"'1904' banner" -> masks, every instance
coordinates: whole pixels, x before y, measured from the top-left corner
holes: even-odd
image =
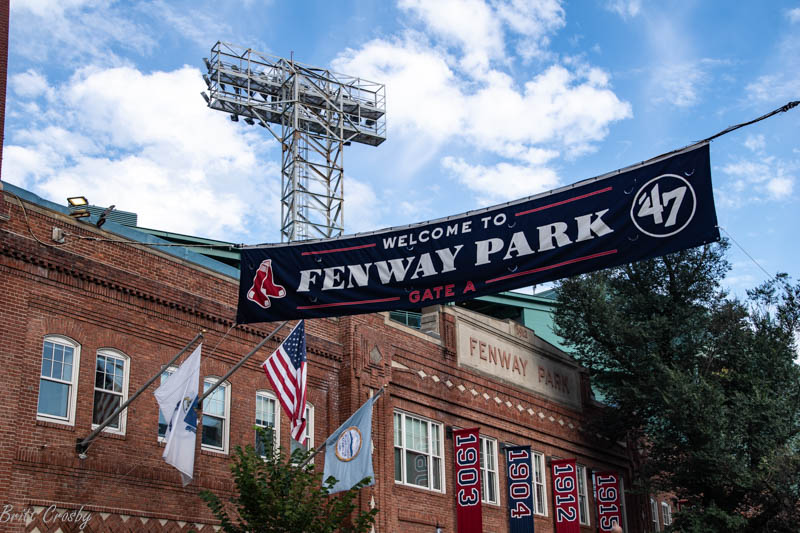
[[[551,464],[551,469],[553,488],[555,528],[556,533],[579,533],[580,529],[579,522],[579,511],[577,479],[577,472],[575,459],[566,459],[562,460],[554,460]]]
[[[532,467],[530,446],[511,446],[506,448],[506,456],[508,488],[509,533],[534,533]]]
[[[454,446],[456,509],[458,533],[482,533],[482,516],[480,470],[480,444],[478,428],[453,430]]]
[[[444,302],[463,300],[649,258],[719,240],[711,183],[709,145],[705,144],[628,169],[621,170],[545,194],[486,209],[396,229],[326,240],[242,248],[237,322],[244,323],[353,314],[388,310],[411,309]]]
[[[597,507],[597,517],[599,530],[602,532],[610,532],[614,524],[622,525],[622,513],[621,502],[622,496],[620,488],[619,477],[616,472],[596,472],[594,476],[595,499]]]

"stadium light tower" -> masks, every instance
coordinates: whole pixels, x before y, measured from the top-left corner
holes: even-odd
[[[311,67],[228,43],[218,42],[212,47],[210,58],[203,58],[208,72],[204,77],[210,94],[202,93],[209,107],[229,114],[232,121],[238,121],[240,117],[248,124],[264,126],[282,145],[281,227],[282,242],[340,236],[343,230],[343,150],[351,141],[378,147],[386,138],[385,107],[385,86],[355,77],[337,74],[326,69]]]

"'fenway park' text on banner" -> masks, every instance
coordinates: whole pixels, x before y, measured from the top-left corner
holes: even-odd
[[[710,173],[709,146],[705,144],[629,169],[625,169],[549,193],[491,208],[401,228],[335,239],[242,248],[237,322],[244,323],[354,314],[388,310],[415,309],[434,304],[468,299],[653,257],[719,240]]]

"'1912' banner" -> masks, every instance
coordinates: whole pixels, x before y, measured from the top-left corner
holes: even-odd
[[[237,322],[244,323],[342,315],[415,308],[504,291],[657,256],[719,240],[712,190],[708,144],[704,144],[633,168],[621,170],[545,194],[486,209],[396,229],[326,240],[242,248]]]
[[[577,472],[575,459],[564,459],[551,462],[551,471],[552,475],[555,527],[556,533],[579,533],[580,529],[579,522],[579,511],[577,477]]]
[[[622,496],[620,488],[619,477],[616,472],[599,472],[594,474],[595,499],[597,507],[597,517],[599,530],[602,532],[610,532],[614,524],[622,525],[622,513],[621,502]]]
[[[456,507],[458,533],[482,533],[481,483],[480,478],[480,444],[478,428],[453,430],[454,448]]]
[[[530,446],[514,446],[506,448],[506,455],[508,490],[509,533],[534,533],[532,467]]]

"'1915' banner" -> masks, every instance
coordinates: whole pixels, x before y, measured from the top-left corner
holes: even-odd
[[[553,485],[555,529],[556,533],[579,533],[579,511],[577,477],[577,472],[575,459],[566,459],[562,460],[554,460],[551,464],[552,481]]]
[[[342,315],[415,308],[452,301],[463,300],[645,259],[719,240],[711,182],[708,144],[537,196],[478,211],[409,226],[336,239],[242,248],[237,323],[246,323]]]
[[[506,455],[508,490],[509,533],[534,533],[532,467],[530,446],[514,446],[506,448]]]
[[[620,488],[619,478],[617,472],[599,472],[594,474],[594,479],[595,499],[597,507],[597,517],[599,530],[602,532],[610,532],[614,524],[622,525],[622,509],[621,504],[622,496]]]
[[[480,444],[478,428],[453,430],[455,453],[455,479],[456,505],[458,533],[482,533],[481,483],[480,478]]]

